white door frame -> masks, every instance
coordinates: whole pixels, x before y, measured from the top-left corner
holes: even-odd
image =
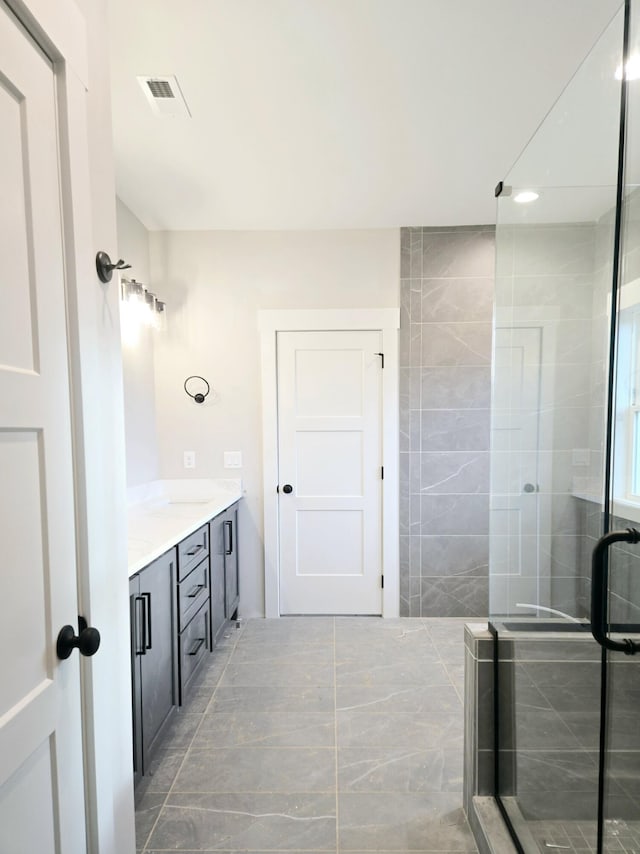
[[[124,417],[119,318],[119,289],[116,277],[105,287],[98,281],[94,261],[97,249],[116,252],[115,186],[108,158],[112,147],[109,115],[90,115],[91,106],[104,102],[107,69],[106,54],[95,57],[96,20],[104,10],[97,2],[87,5],[93,20],[87,21],[74,0],[5,0],[6,4],[52,62],[56,82],[69,357],[77,540],[78,612],[102,632],[102,645],[95,658],[81,660],[81,678],[86,799],[87,847],[90,854],[135,854],[135,839],[133,788],[128,576],[126,558],[126,486],[124,456]],[[96,124],[108,141],[93,163]],[[92,103],[89,83],[96,84],[97,97]],[[97,236],[105,245],[95,245]]]
[[[373,309],[265,310],[257,312],[261,340],[262,370],[263,482],[264,520],[264,562],[265,614],[267,618],[280,617],[279,576],[278,503],[276,489],[278,482],[277,388],[277,333],[287,331],[381,331],[385,362],[382,377],[382,450],[384,473],[382,496],[382,565],[384,578],[383,599],[383,618],[399,616],[399,426],[398,349],[399,308]]]

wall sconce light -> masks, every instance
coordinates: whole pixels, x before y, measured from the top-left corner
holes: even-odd
[[[135,345],[139,339],[140,328],[144,326],[158,330],[164,329],[166,324],[166,302],[157,299],[155,294],[147,290],[143,284],[133,279],[123,279],[121,281],[121,321],[123,342],[128,345]]]

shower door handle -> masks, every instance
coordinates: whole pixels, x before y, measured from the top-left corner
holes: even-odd
[[[620,542],[635,544],[640,542],[640,532],[633,528],[610,532],[599,539],[592,552],[591,607],[591,632],[596,641],[603,647],[610,650],[622,652],[628,655],[632,655],[640,651],[640,642],[624,639],[620,641],[615,641],[607,637],[608,574],[608,550],[611,545]]]

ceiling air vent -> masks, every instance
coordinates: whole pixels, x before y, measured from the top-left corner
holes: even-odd
[[[138,81],[154,113],[159,116],[174,117],[190,117],[191,115],[176,77],[172,76],[161,77],[137,76]]]

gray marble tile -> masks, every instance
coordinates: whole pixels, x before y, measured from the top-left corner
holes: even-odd
[[[209,684],[199,685],[192,683],[190,687],[184,702],[181,708],[182,712],[188,714],[201,714],[205,712],[217,687]]]
[[[431,637],[427,627],[422,624],[402,619],[371,617],[353,617],[343,616],[335,618],[335,637],[337,646],[363,642],[369,644],[373,642],[381,644],[396,643],[407,649],[413,649],[431,644]]]
[[[421,535],[453,535],[458,534],[462,531],[466,534],[489,534],[489,495],[421,495]],[[432,616],[459,616],[446,614],[433,614]]]
[[[458,577],[441,578],[422,577],[422,616],[481,617],[487,618],[489,609],[488,596],[488,578]]]
[[[491,372],[489,367],[479,367],[439,366],[437,367],[427,367],[420,369],[421,393],[421,409],[489,409],[491,397]]]
[[[334,693],[332,687],[314,686],[310,687],[234,686],[220,686],[208,710],[208,716],[214,713],[232,714],[248,708],[264,714],[302,713],[313,714],[332,714],[334,707]]]
[[[267,713],[262,712],[259,706],[246,705],[230,715],[216,712],[205,716],[199,731],[192,744],[192,750],[204,748],[221,748],[247,746],[260,747],[333,747],[335,740],[335,727],[333,709],[330,714],[316,714],[306,711],[293,712],[289,710]]]
[[[448,713],[433,709],[426,718],[421,719],[411,715],[396,714],[387,716],[372,712],[365,708],[337,712],[337,729],[338,747],[343,748],[393,748],[414,749],[418,746],[425,749],[440,747],[462,750],[463,736],[463,726],[461,714],[453,717]]]
[[[263,748],[243,747],[239,748],[200,749],[190,750],[174,783],[173,792],[218,792],[225,793],[261,792],[265,793],[324,792],[335,791],[335,750],[324,748]]]
[[[150,842],[149,848],[200,851],[217,849],[262,851],[267,850],[336,850],[336,824],[335,795],[318,795],[304,794],[282,795],[253,793],[249,794],[186,795],[174,794],[162,811]]]
[[[421,541],[420,537],[415,535],[410,537],[409,546],[409,573],[412,578],[420,577],[421,569]]]
[[[374,686],[337,686],[336,691],[337,712],[360,712],[385,716],[399,715],[403,716],[402,720],[412,717],[426,720],[433,712],[437,717],[446,716],[452,718],[461,717],[461,703],[458,695],[451,685],[444,668],[440,672],[442,683],[436,686],[390,686],[386,685]]]
[[[563,798],[567,793],[593,793],[597,791],[598,771],[598,751],[587,751],[573,750],[567,751],[518,749],[516,757],[509,751],[504,751],[502,755],[501,777],[507,783],[510,774],[505,770],[511,766],[515,775],[518,794],[532,793],[537,794],[541,792],[561,794]]]
[[[410,255],[409,264],[409,272],[411,279],[422,278],[422,229],[417,227],[415,228],[410,228],[409,243],[409,251]]]
[[[492,320],[494,287],[492,278],[449,278],[447,279],[424,279],[422,283],[422,305],[421,318],[422,322],[436,323],[451,322],[478,321],[490,322]]]
[[[490,446],[490,410],[421,410],[421,448],[422,452],[433,451],[488,451]]]
[[[495,239],[493,231],[455,231],[447,233],[424,232],[422,240],[423,247],[422,276],[426,278],[493,277],[495,262]]]
[[[285,639],[275,643],[266,638],[260,641],[253,637],[240,645],[235,652],[232,660],[231,665],[243,664],[249,662],[260,662],[269,665],[287,659],[291,660],[292,665],[308,660],[314,663],[330,659],[333,641],[329,643],[307,643],[294,639]]]
[[[145,794],[164,792],[169,792],[186,754],[185,749],[174,749],[171,742],[166,742],[167,746],[160,750],[150,762],[140,786]]]
[[[401,268],[400,273],[402,278],[407,278],[410,274],[410,263],[411,259],[410,248],[410,234],[408,228],[401,228],[400,232],[401,234]]]
[[[422,575],[426,577],[466,576],[488,578],[489,550],[489,535],[457,535],[441,536],[434,535],[421,537],[422,545],[421,551],[422,565]]]
[[[142,850],[157,819],[166,797],[166,793],[147,793],[136,803],[135,814],[136,848]]]
[[[392,658],[380,651],[380,647],[369,648],[345,649],[336,661],[336,684],[340,686],[349,685],[389,685],[422,684],[426,685],[441,684],[445,682],[441,666],[435,648],[431,647],[424,650],[401,651],[399,647]]]
[[[429,750],[420,749],[416,747],[407,749],[371,748],[350,748],[340,749],[338,755],[338,787],[340,792],[462,792],[462,755],[460,750],[445,750],[440,748]]]
[[[346,793],[339,796],[339,845],[342,850],[438,851],[474,852],[476,847],[460,804],[460,796],[451,794],[399,793],[373,794]]]
[[[186,712],[179,710],[174,716],[165,733],[164,741],[171,744],[172,749],[181,749],[186,750],[190,744],[202,719],[202,714],[197,714]]]
[[[411,410],[420,409],[421,407],[421,377],[422,369],[419,367],[411,367],[408,369],[409,375],[409,404]]]
[[[420,455],[421,468],[420,485],[420,493],[425,494],[489,494],[489,453],[484,451],[472,452],[446,451],[424,453]]]
[[[421,360],[418,364],[422,367],[437,366],[486,366],[491,362],[492,328],[490,323],[466,322],[456,323],[421,324]]]
[[[253,619],[248,621],[244,629],[242,638],[243,646],[253,640],[259,642],[279,643],[289,641],[305,644],[331,644],[333,640],[333,617],[316,617],[283,617],[275,619]]]
[[[241,661],[233,661],[229,664],[221,681],[221,685],[226,686],[305,687],[333,685],[334,676],[332,647],[319,645],[315,650],[311,644],[304,649],[284,655],[270,657],[266,655],[259,660],[248,659]]]
[[[594,230],[592,226],[569,226],[557,225],[546,227],[523,227],[515,232],[514,257],[514,272],[516,276],[545,274],[588,275],[593,272],[594,252]]]

